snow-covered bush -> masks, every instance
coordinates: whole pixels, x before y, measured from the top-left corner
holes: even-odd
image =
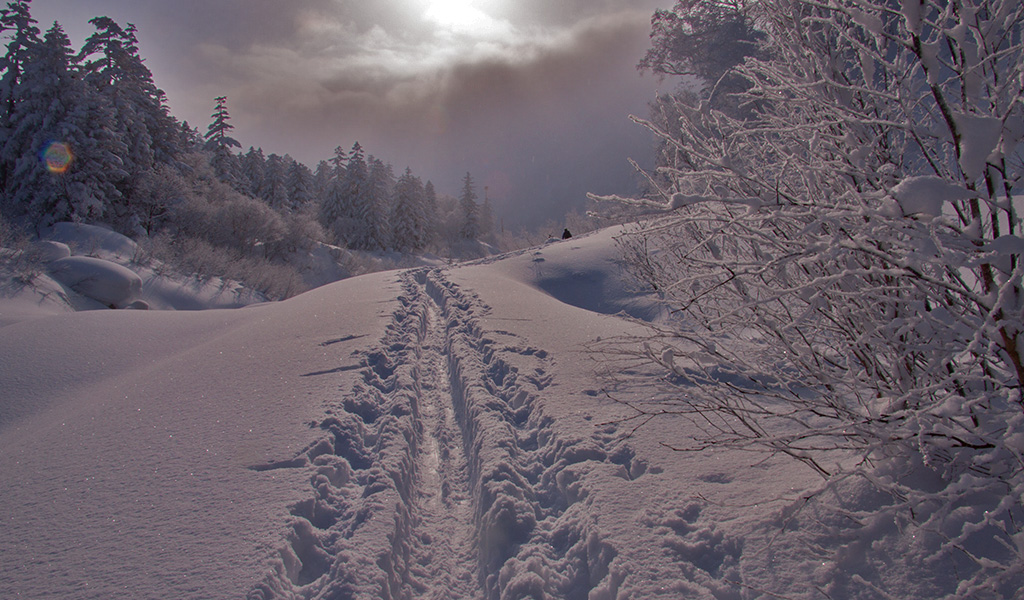
[[[692,450],[724,445],[786,454],[809,465],[831,484],[862,477],[892,498],[860,522],[866,527],[883,519],[936,541],[936,560],[954,559],[961,566],[959,596],[1010,593],[1024,574],[1024,256],[1024,239],[1014,200],[1024,168],[1024,6],[1017,0],[765,0],[747,5],[748,17],[765,34],[761,58],[749,58],[735,71],[750,84],[737,100],[752,111],[718,110],[708,103],[677,102],[678,126],[671,131],[642,120],[671,150],[672,162],[660,168],[661,196],[645,202],[669,213],[621,240],[636,273],[677,309],[685,324],[661,331],[643,345],[642,358],[665,369],[668,394],[658,406],[636,406],[645,416],[667,412],[690,415],[705,426],[707,436],[679,446]]]
[[[185,236],[174,237],[164,234],[153,237],[148,243],[147,253],[161,261],[188,273],[194,274],[201,279],[218,277],[237,281],[273,300],[291,297],[308,289],[297,269],[287,264],[274,263],[260,256],[246,256],[227,248],[214,245],[199,237]]]

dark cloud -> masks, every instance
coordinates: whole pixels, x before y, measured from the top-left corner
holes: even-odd
[[[334,147],[359,141],[373,154],[434,180],[441,192],[456,193],[461,175],[470,170],[481,186],[487,185],[500,209],[518,216],[533,214],[535,220],[563,213],[566,206],[579,205],[586,191],[626,193],[633,182],[626,156],[644,156],[649,144],[645,133],[627,120],[629,113],[644,113],[657,84],[653,79],[642,80],[633,67],[646,49],[650,15],[656,6],[616,0],[479,0],[465,4],[483,11],[476,17],[431,12],[429,0],[385,0],[372,2],[345,0],[186,0],[146,3],[115,0],[84,2],[54,0],[45,6],[67,5],[60,22],[75,36],[65,17],[87,19],[102,13],[139,26],[143,52],[177,116],[205,129],[214,96],[227,94],[236,136],[245,146],[254,145],[310,163],[329,156]]]

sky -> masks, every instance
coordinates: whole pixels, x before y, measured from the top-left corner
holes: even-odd
[[[100,15],[138,26],[141,52],[176,117],[205,132],[216,96],[227,95],[234,136],[244,147],[262,147],[265,153],[288,154],[311,166],[358,141],[368,153],[434,182],[440,193],[458,195],[464,174],[471,173],[481,200],[486,192],[498,214],[511,227],[557,220],[570,208],[582,209],[586,192],[630,194],[638,179],[627,158],[650,164],[653,144],[650,134],[629,120],[629,114],[647,116],[647,104],[666,83],[634,68],[649,45],[650,17],[656,8],[671,6],[671,0],[119,0],[33,0],[32,13],[44,30],[57,19],[78,46],[92,30],[87,20]]]

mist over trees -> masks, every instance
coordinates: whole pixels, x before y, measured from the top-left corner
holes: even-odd
[[[138,49],[137,30],[101,16],[89,21],[96,30],[77,51],[57,22],[43,34],[31,15],[30,0],[15,0],[0,10],[0,33],[7,42],[0,69],[0,217],[39,235],[55,222],[68,221],[105,225],[131,237],[157,240],[156,247],[187,262],[185,254],[219,253],[218,264],[241,258],[285,264],[286,253],[324,242],[355,251],[479,255],[487,251],[483,246],[470,247],[442,233],[475,222],[474,231],[492,231],[490,224],[480,224],[475,205],[462,204],[461,210],[438,213],[439,198],[432,186],[407,169],[400,178],[386,161],[367,154],[357,142],[347,152],[339,145],[333,156],[318,163],[315,171],[287,155],[269,154],[251,146],[246,152],[233,136],[228,97],[215,97],[209,124],[204,134],[171,116],[165,94],[157,86]]]
[[[635,406],[639,420],[670,412],[705,424],[706,438],[677,441],[679,449],[696,450],[724,445],[792,456],[822,476],[823,486],[807,501],[869,489],[875,492],[874,508],[842,526],[870,537],[882,523],[912,532],[958,570],[958,597],[1009,597],[1024,566],[1024,369],[1021,352],[1024,329],[1024,247],[1018,201],[1024,166],[1024,6],[1018,0],[824,0],[756,0],[736,2],[684,1],[654,16],[653,45],[640,67],[685,78],[679,92],[660,99],[650,120],[636,119],[658,136],[661,152],[648,199],[632,202],[665,215],[639,225],[622,241],[636,275],[664,297],[680,317],[678,326],[658,329],[634,357],[664,372],[662,401]]]

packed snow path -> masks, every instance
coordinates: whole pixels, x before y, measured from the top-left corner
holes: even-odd
[[[553,597],[585,597],[585,591],[617,585],[607,569],[615,553],[587,529],[588,520],[570,512],[578,498],[571,464],[597,460],[620,464],[631,469],[632,452],[622,445],[613,453],[611,436],[569,445],[550,432],[551,421],[534,408],[537,396],[549,383],[545,351],[519,345],[502,345],[484,337],[474,317],[487,307],[434,270],[402,273],[402,293],[380,346],[364,355],[359,379],[331,415],[318,425],[326,435],[298,456],[254,469],[303,468],[310,470],[310,498],[293,506],[289,543],[272,573],[250,593],[250,598],[302,597],[307,598],[501,598],[546,593]],[[530,373],[509,365],[500,355],[511,351],[535,363]]]

